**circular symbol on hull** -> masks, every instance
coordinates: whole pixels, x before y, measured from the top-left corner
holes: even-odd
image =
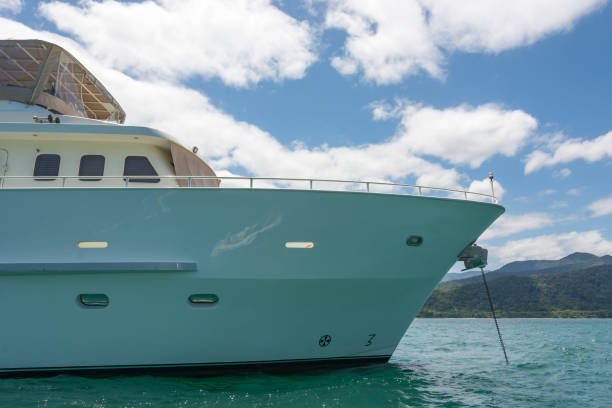
[[[329,335],[323,335],[325,336],[321,336],[319,340],[319,345],[320,347],[324,347],[328,346],[331,342],[331,336]]]

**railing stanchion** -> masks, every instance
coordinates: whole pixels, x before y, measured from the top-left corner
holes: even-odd
[[[125,182],[125,187],[128,188],[129,178],[130,177],[126,177],[124,178]]]
[[[250,180],[250,189],[253,189],[253,178],[248,179]]]
[[[366,191],[369,192],[370,192],[370,183],[368,182],[366,182]]]
[[[66,187],[65,186],[66,177],[64,177],[66,176],[62,177],[62,188]]]
[[[313,188],[313,181],[311,178],[309,181],[310,186],[310,190],[314,189]]]
[[[422,190],[421,186],[418,187],[419,195],[420,197],[422,194]]]
[[[467,192],[465,190],[464,192],[465,200],[468,200]]]
[[[190,175],[188,178],[188,188],[191,188],[191,183],[192,179]]]

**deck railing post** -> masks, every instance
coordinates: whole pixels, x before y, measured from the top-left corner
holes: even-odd
[[[250,180],[250,189],[253,189],[253,178],[248,179]]]
[[[368,182],[366,182],[366,191],[369,192],[370,192],[370,183]]]
[[[422,190],[421,186],[418,187],[419,195],[420,197],[422,194]]]
[[[126,177],[124,178],[125,182],[125,187],[128,188],[129,178],[130,177]]]
[[[66,176],[62,177],[62,188],[66,187],[65,186],[66,177],[64,177]]]
[[[464,191],[464,195],[466,200],[468,200],[467,191]]]
[[[310,186],[310,190],[314,189],[313,188],[313,181],[311,178],[309,181]]]
[[[192,178],[190,175],[188,178],[188,188],[191,188],[191,184]]]

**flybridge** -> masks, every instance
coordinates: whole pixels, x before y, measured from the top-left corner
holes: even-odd
[[[54,44],[39,40],[0,40],[0,100],[9,100],[31,105],[38,105],[60,114],[121,123],[125,121],[126,114],[119,104],[99,81],[75,58],[62,48]]]

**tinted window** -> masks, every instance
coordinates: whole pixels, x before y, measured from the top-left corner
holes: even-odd
[[[147,157],[141,156],[129,156],[125,158],[124,171],[123,176],[157,176],[158,174],[155,170],[150,162]],[[129,178],[129,182],[142,182],[155,183],[161,180],[158,178],[145,179],[141,178]]]
[[[36,157],[34,172],[34,176],[58,176],[59,172],[60,160],[60,156],[56,154],[41,154]],[[50,181],[55,179],[46,179],[35,179],[41,181]]]
[[[79,172],[79,176],[85,176],[89,177],[94,176],[103,176],[104,173],[105,157],[101,155],[85,155],[81,157]],[[98,181],[102,179],[84,178],[86,179],[79,179],[82,181]]]

